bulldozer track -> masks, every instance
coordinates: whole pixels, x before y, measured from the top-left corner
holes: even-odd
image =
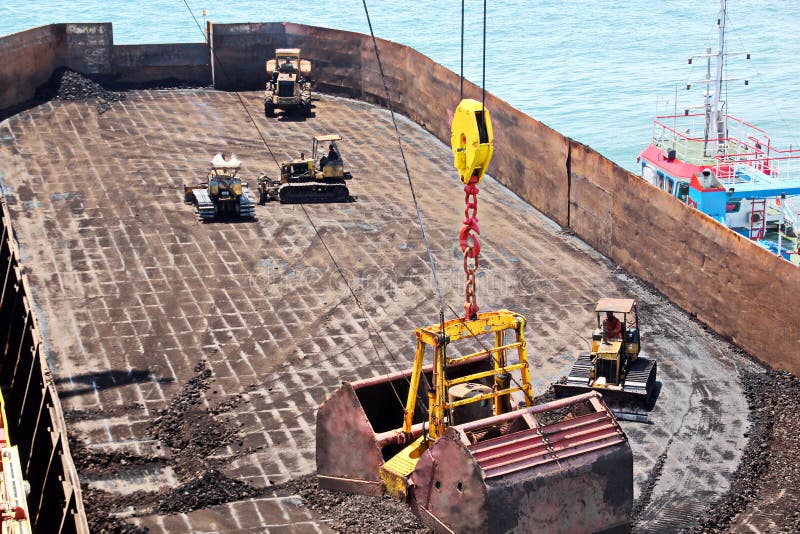
[[[278,194],[281,202],[286,204],[342,202],[346,202],[351,199],[348,187],[343,183],[339,184],[333,183],[290,183],[280,186]]]
[[[199,219],[204,222],[213,221],[217,216],[215,206],[206,189],[197,188],[192,191],[194,205]],[[243,187],[240,199],[238,217],[245,219],[251,219],[255,217],[255,203],[248,188]]]

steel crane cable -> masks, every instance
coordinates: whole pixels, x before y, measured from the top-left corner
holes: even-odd
[[[460,100],[463,100],[464,96],[464,44],[465,10],[465,0],[461,0],[461,24],[460,47]]]
[[[391,101],[390,93],[383,68],[377,43],[368,10],[366,0],[362,0],[379,69],[386,97],[386,103],[389,110],[394,128],[410,191],[415,208],[418,221],[425,246],[439,302],[439,309],[440,321],[443,326],[444,323],[444,315],[445,305],[434,260],[416,196],[412,178],[411,177],[404,151],[398,126]]]
[[[464,100],[464,46],[465,40],[464,36],[465,32],[465,0],[461,1],[461,24],[460,47],[460,100]],[[483,1],[483,22],[482,65],[482,109],[485,109],[485,91],[486,39],[487,17],[487,0]]]
[[[482,111],[486,110],[485,109],[485,84],[486,62],[486,38],[487,16],[487,0],[483,0],[483,33],[482,56]]]
[[[270,146],[254,119],[253,117],[238,91],[233,91],[249,118],[251,123],[256,130],[259,136],[275,163],[280,169],[280,164],[272,151]],[[214,49],[210,46],[209,37],[203,29],[188,3],[187,0],[182,0],[198,28],[203,35],[205,41],[214,57],[214,64],[219,66],[226,78],[228,77],[223,65],[219,60]]]
[[[434,260],[427,235],[410,173],[405,155],[399,130],[391,101],[390,93],[383,68],[379,50],[367,6],[366,0],[361,0],[363,5],[380,74],[386,97],[386,103],[389,110],[396,136],[400,153],[421,232],[425,246],[439,302],[439,313],[441,337],[440,342],[444,342],[444,319],[445,305]],[[427,392],[433,389],[424,373],[420,373]],[[427,416],[430,408],[426,405],[426,399],[422,399],[421,405]],[[416,396],[420,400],[419,389]],[[410,379],[406,377],[410,387]]]
[[[313,221],[304,204],[299,203],[303,212],[332,262],[338,274],[342,279],[361,312],[362,316],[368,324],[367,333],[376,355],[381,356],[369,330],[370,326],[395,364],[400,363],[387,345],[380,332],[368,315],[361,302]],[[280,169],[280,164],[267,141],[238,91],[234,91],[240,104],[247,114],[251,122],[275,163]],[[227,73],[222,62],[218,58],[214,49],[210,45],[209,39],[186,0],[182,0],[195,23],[202,34],[211,51],[215,65],[219,66],[221,72],[227,77]],[[393,383],[389,383],[399,403],[405,408],[405,403],[400,396]],[[427,415],[427,408],[423,402],[419,403]],[[406,381],[410,383],[410,379],[406,376]],[[421,398],[418,392],[418,400]]]

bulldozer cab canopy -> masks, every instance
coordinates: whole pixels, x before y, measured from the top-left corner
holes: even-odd
[[[276,66],[279,71],[284,72],[290,72],[299,71],[300,67],[300,49],[276,49]]]
[[[227,159],[223,153],[218,153],[212,158],[211,165],[211,169],[209,173],[209,178],[212,178],[216,176],[224,176],[232,178],[235,177],[242,163],[238,159],[235,154],[231,154]]]
[[[602,298],[597,303],[595,311],[598,313],[603,313],[608,312],[628,314],[632,312],[635,307],[635,301],[632,299]]]
[[[312,159],[316,160],[319,154],[324,154],[327,147],[324,146],[325,142],[333,145],[339,160],[340,156],[335,142],[343,139],[339,134],[327,134],[325,135],[320,135],[314,136],[313,140]]]
[[[238,159],[235,154],[230,155],[227,159],[222,153],[217,153],[213,158],[211,162],[212,168],[219,169],[240,169],[241,163]]]
[[[328,134],[326,135],[319,135],[314,137],[314,140],[318,143],[322,143],[332,141],[337,141],[342,140],[342,136],[335,134]]]

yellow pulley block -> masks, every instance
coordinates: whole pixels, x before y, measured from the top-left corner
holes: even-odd
[[[454,156],[454,166],[458,170],[461,180],[464,184],[481,182],[493,155],[493,133],[489,111],[482,103],[472,99],[463,99],[459,104],[454,114],[451,127],[451,146]]]

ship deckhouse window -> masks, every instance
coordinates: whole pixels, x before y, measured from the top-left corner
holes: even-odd
[[[741,203],[738,201],[732,201],[726,203],[726,213],[736,213],[740,211],[741,207]]]
[[[678,182],[677,193],[676,195],[679,200],[686,202],[688,198],[689,190],[689,184],[685,182]]]

